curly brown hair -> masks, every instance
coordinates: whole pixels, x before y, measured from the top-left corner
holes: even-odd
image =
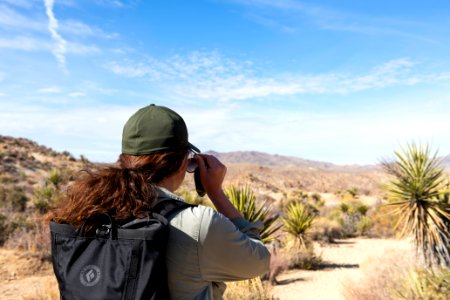
[[[93,172],[87,171],[69,187],[65,196],[58,207],[49,214],[47,219],[59,223],[67,223],[80,228],[87,218],[98,213],[108,213],[116,220],[125,220],[131,217],[144,217],[157,197],[156,185],[164,179],[179,170],[187,154],[187,150],[176,151],[137,156],[121,154],[116,165],[110,166]]]

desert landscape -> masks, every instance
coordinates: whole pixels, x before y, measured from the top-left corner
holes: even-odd
[[[414,268],[420,268],[411,239],[399,238],[394,228],[397,218],[389,213],[385,192],[382,187],[391,177],[380,166],[338,165],[254,152],[239,152],[225,153],[209,152],[215,155],[227,165],[228,171],[225,186],[240,189],[248,188],[255,198],[256,204],[270,210],[270,214],[279,220],[271,225],[278,228],[270,237],[269,247],[272,252],[271,272],[266,277],[254,283],[230,283],[225,296],[226,300],[241,297],[249,299],[391,299],[393,294],[382,289],[388,286],[393,291],[401,291],[402,279]],[[58,291],[50,260],[48,228],[38,220],[61,199],[65,189],[81,170],[100,168],[105,165],[91,162],[84,157],[75,158],[68,151],[58,152],[27,139],[0,136],[0,242],[0,299],[58,299]],[[299,247],[295,238],[280,220],[288,218],[288,212],[295,203],[302,205],[315,220],[301,237],[306,247]],[[188,178],[178,192],[189,202],[210,205],[208,199],[200,198],[194,192],[192,178]],[[429,299],[444,299],[448,293],[448,272],[440,282],[445,285]],[[443,166],[448,168],[449,157],[443,159]]]

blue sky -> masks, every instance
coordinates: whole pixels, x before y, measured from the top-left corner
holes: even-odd
[[[29,138],[57,150],[67,150],[77,156],[82,154],[94,161],[114,162],[119,154],[122,126],[135,110],[150,103],[168,106],[180,113],[188,125],[191,142],[203,150],[229,151],[252,150],[344,164],[363,164],[376,163],[407,142],[416,141],[429,143],[443,155],[450,154],[450,17],[450,2],[442,0],[418,1],[384,1],[205,0],[201,1],[77,0],[0,0],[0,134]]]

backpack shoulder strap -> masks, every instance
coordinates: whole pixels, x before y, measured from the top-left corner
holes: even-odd
[[[198,205],[193,205],[180,200],[172,199],[168,199],[159,202],[154,205],[151,210],[146,217],[134,219],[125,223],[120,226],[121,229],[135,229],[144,227],[152,223],[156,219],[165,225],[168,223],[168,219],[178,212],[186,208],[191,207],[195,207]]]
[[[159,202],[153,206],[152,211],[154,213],[156,213],[168,219],[176,213],[186,208],[191,207],[196,207],[197,205],[190,204],[183,201],[172,199],[167,199],[169,200],[164,200]]]

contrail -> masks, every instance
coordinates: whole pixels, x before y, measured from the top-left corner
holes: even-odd
[[[59,66],[61,67],[64,72],[67,72],[66,61],[65,57],[66,49],[66,45],[67,43],[61,36],[57,31],[58,27],[58,22],[54,15],[53,10],[54,0],[44,0],[45,5],[46,9],[46,13],[49,19],[48,28],[55,43],[54,48],[53,46],[52,52],[55,57],[57,61]]]

